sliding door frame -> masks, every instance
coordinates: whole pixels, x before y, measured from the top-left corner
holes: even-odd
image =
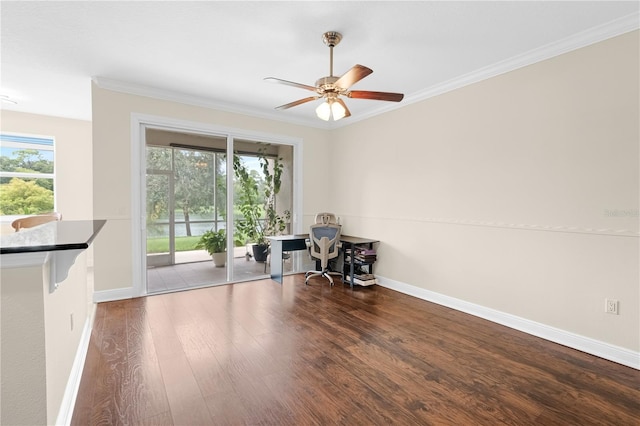
[[[293,233],[300,233],[302,229],[302,152],[303,146],[302,139],[282,135],[251,131],[212,124],[144,114],[131,113],[131,195],[132,271],[133,297],[147,295],[146,282],[147,265],[146,258],[146,239],[146,129],[155,129],[220,137],[227,137],[227,152],[233,152],[233,142],[237,139],[293,146],[293,180],[292,184],[293,202],[291,220]],[[227,155],[227,220],[233,219],[233,155]],[[233,226],[227,230],[227,259],[233,255]],[[227,268],[227,280],[233,283],[232,268]]]

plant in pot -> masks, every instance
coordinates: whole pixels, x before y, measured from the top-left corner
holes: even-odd
[[[264,226],[264,233],[268,236],[281,234],[285,230],[290,218],[290,211],[286,210],[279,215],[276,206],[276,200],[281,188],[281,177],[283,170],[282,158],[277,157],[273,159],[273,166],[262,150],[259,160],[265,178],[264,191],[264,204],[263,206],[265,215]]]
[[[262,219],[262,209],[258,187],[258,182],[255,177],[249,172],[238,155],[233,155],[234,171],[242,189],[238,193],[238,208],[242,217],[236,224],[237,229],[236,234],[244,236],[247,242],[253,243],[253,258],[257,261],[265,261],[267,256],[268,242],[264,233],[264,225]]]
[[[286,224],[291,216],[288,210],[281,215],[278,214],[275,205],[276,197],[280,190],[283,166],[280,158],[275,158],[271,161],[261,149],[259,159],[264,177],[264,182],[261,193],[257,178],[251,174],[238,156],[234,154],[234,170],[242,188],[239,194],[239,209],[243,217],[243,221],[238,221],[237,226],[238,233],[246,236],[248,241],[254,243],[252,247],[254,259],[259,262],[263,262],[267,259],[269,244],[268,236],[277,235],[286,229]]]
[[[217,231],[211,230],[206,231],[200,238],[195,247],[198,249],[205,249],[212,257],[215,267],[224,267],[226,262],[226,232],[224,228]]]

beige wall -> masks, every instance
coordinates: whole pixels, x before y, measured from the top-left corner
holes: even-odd
[[[356,172],[357,191],[333,191],[332,208],[342,219],[345,233],[381,239],[377,272],[381,276],[638,352],[640,348],[638,217],[639,174],[638,35],[636,31],[430,99],[332,132],[331,143],[336,170],[350,170],[351,163],[369,165]],[[604,314],[604,298],[620,300],[620,315]],[[343,176],[336,176],[332,186],[341,187]]]
[[[48,398],[46,384],[46,372],[45,317],[44,301],[42,297],[45,277],[42,265],[32,267],[16,268],[0,268],[0,295],[1,381],[1,397],[2,407],[0,423],[10,425],[47,424],[47,406]]]
[[[33,402],[25,409],[33,415],[44,415],[49,423],[54,423],[61,407],[61,403],[84,328],[92,312],[92,284],[87,279],[87,265],[91,249],[78,256],[67,278],[52,295],[45,288],[44,297],[40,296],[43,319],[40,323],[27,323],[13,331],[19,334],[30,335],[41,333],[46,336],[46,359],[34,360],[34,363],[46,363],[46,379],[42,376],[44,369],[21,375],[22,389],[39,389],[46,384],[46,408]],[[92,207],[92,157],[91,122],[2,110],[0,127],[3,132],[9,132],[51,136],[55,137],[56,197],[56,209],[63,214],[63,220],[89,220],[93,218]],[[26,270],[20,269],[3,269],[1,293],[4,301],[23,297],[21,285],[8,285],[18,279],[18,284],[27,282]],[[13,353],[20,361],[25,355],[13,352],[10,348],[3,347],[3,354]],[[42,267],[33,268],[38,271],[42,283]],[[74,318],[74,325],[71,329],[71,314]],[[16,389],[19,395],[23,390]],[[7,338],[3,332],[3,341]]]
[[[316,211],[326,210],[330,191],[321,181],[315,181],[314,177],[320,175],[329,158],[329,153],[326,141],[327,134],[320,130],[177,103],[101,89],[94,84],[92,88],[93,131],[94,208],[95,218],[108,219],[100,239],[95,242],[95,291],[133,289],[133,272],[131,199],[131,114],[135,113],[181,120],[242,130],[302,139],[303,159],[303,214],[302,223],[307,227]]]

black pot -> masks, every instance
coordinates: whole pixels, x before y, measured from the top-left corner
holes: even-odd
[[[255,261],[258,262],[266,262],[268,253],[268,245],[255,244],[252,246],[253,256]]]

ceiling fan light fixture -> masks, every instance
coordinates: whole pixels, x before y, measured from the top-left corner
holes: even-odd
[[[332,102],[331,105],[331,109],[334,121],[340,120],[340,119],[344,118],[346,114],[346,110],[345,109],[340,103],[336,102]]]
[[[325,121],[329,121],[329,120],[331,116],[331,107],[328,101],[325,101],[320,104],[316,109],[316,113],[319,118]]]
[[[316,113],[319,118],[325,121],[329,121],[333,117],[333,121],[337,121],[345,117],[346,111],[344,107],[338,102],[336,102],[332,99],[327,99],[319,105],[316,109]]]

